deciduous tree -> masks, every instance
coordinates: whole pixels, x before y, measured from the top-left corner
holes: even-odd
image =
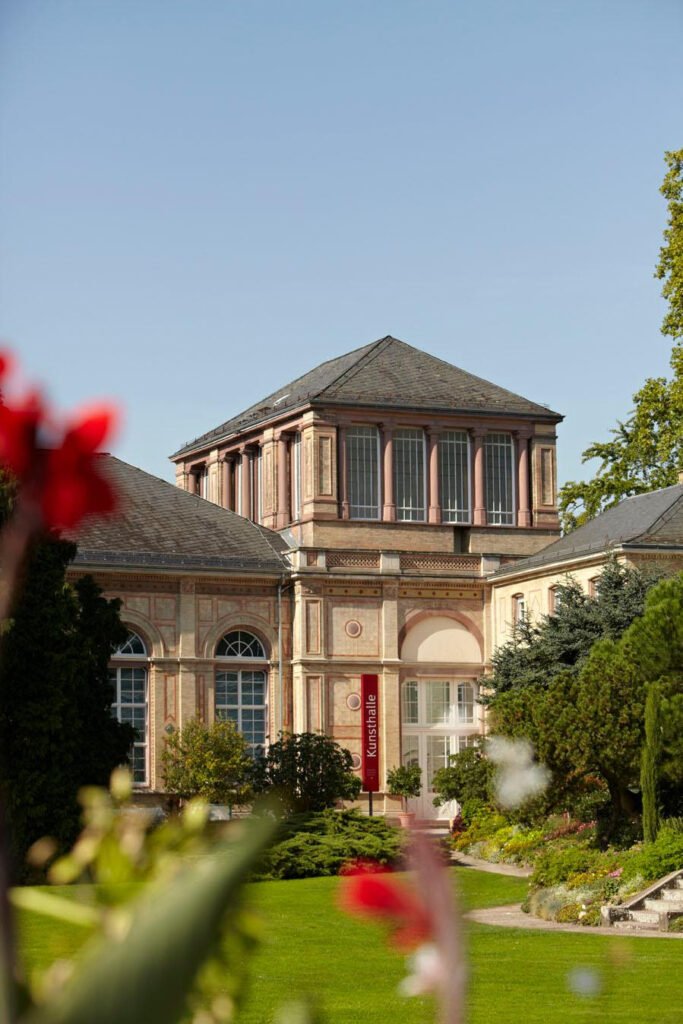
[[[593,443],[583,452],[583,462],[599,459],[599,468],[591,480],[566,482],[560,493],[559,503],[564,531],[569,531],[618,503],[622,498],[674,484],[683,465],[683,352],[680,345],[683,334],[683,149],[664,154],[668,169],[660,190],[668,203],[668,222],[655,274],[663,281],[662,293],[668,304],[661,331],[675,340],[670,362],[671,377],[648,378],[633,397],[633,411],[630,417],[613,429],[611,441]]]

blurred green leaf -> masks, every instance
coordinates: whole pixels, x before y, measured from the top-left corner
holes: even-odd
[[[244,839],[223,844],[216,852],[183,871],[163,887],[151,887],[133,915],[130,931],[120,940],[99,944],[81,964],[75,977],[49,1005],[32,1010],[22,1018],[22,1024],[139,1024],[172,1024],[182,1018],[186,1008],[186,1001],[198,971],[219,940],[226,913],[238,910],[239,889],[254,866],[259,855],[271,839],[277,826],[273,819],[253,819],[246,825]]]

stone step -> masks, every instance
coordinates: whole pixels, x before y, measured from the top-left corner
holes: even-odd
[[[612,926],[615,930],[636,932],[634,931],[659,931],[658,924],[654,924],[627,919],[613,921]]]
[[[636,922],[657,927],[659,926],[660,912],[648,909],[646,910],[633,910],[629,911],[630,916],[630,920]]]
[[[645,899],[643,902],[643,909],[646,911],[653,911],[658,914],[669,912],[683,912],[683,900],[679,899],[678,901],[659,899]]]
[[[683,903],[683,892],[681,888],[669,888],[660,890],[659,897],[666,902]]]

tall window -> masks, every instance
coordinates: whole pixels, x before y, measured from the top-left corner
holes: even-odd
[[[379,477],[379,433],[377,427],[354,427],[346,431],[346,441],[349,509],[350,517],[356,519],[378,519],[380,515],[379,502],[380,498]]]
[[[440,497],[443,522],[466,523],[470,522],[469,445],[468,434],[464,431],[447,431],[439,438],[439,475]]]
[[[486,495],[487,522],[491,525],[514,525],[515,519],[514,462],[514,449],[512,436],[504,433],[494,433],[486,436],[485,441]]]
[[[148,784],[148,760],[147,753],[148,741],[147,714],[148,700],[148,674],[145,662],[147,654],[145,644],[137,633],[131,632],[126,640],[112,655],[113,664],[108,671],[113,693],[112,714],[121,722],[132,725],[136,733],[130,756],[134,784],[140,786]]]
[[[395,431],[393,442],[394,466],[394,492],[396,507],[396,519],[403,521],[425,521],[425,442],[424,431],[419,429],[403,429]]]
[[[266,653],[262,643],[257,637],[247,631],[235,630],[225,635],[216,647],[216,658],[227,663],[216,670],[215,682],[215,719],[233,721],[244,737],[253,756],[258,756],[265,746],[267,714],[267,671],[258,664],[266,661]]]
[[[516,625],[522,624],[527,618],[527,610],[526,599],[523,594],[517,594],[512,597],[512,603],[513,623]]]
[[[298,521],[301,517],[301,433],[297,432],[294,436],[292,444],[292,521]]]

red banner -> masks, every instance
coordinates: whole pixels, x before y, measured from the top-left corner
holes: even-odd
[[[378,689],[378,675],[364,674],[361,677],[362,745],[362,787],[367,792],[379,792],[379,712]]]

